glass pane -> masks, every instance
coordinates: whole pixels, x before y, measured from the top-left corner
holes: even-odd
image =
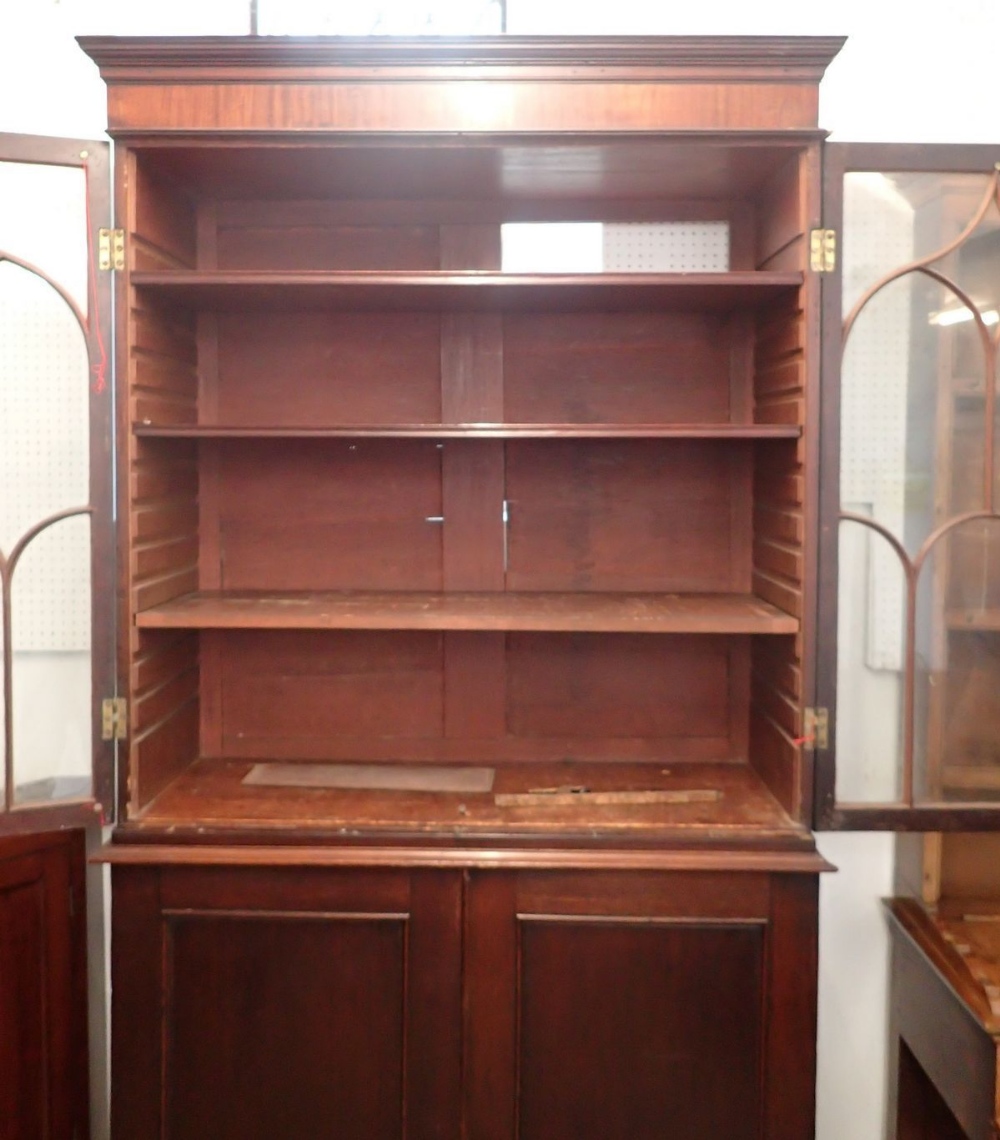
[[[845,315],[862,294],[889,273],[909,263],[928,257],[954,241],[975,217],[990,186],[991,178],[988,174],[970,174],[851,172],[844,176],[844,232],[843,301]],[[853,250],[848,252],[848,240]]]
[[[841,380],[840,554],[838,646],[838,799],[842,802],[950,802],[1000,797],[1000,760],[992,755],[1000,732],[988,695],[1000,691],[996,614],[1000,608],[1000,516],[961,521],[966,514],[992,515],[1000,501],[1000,481],[992,442],[997,430],[986,381],[1000,319],[1000,218],[995,201],[996,175],[860,172],[844,176],[843,303],[846,321]],[[911,574],[891,547],[898,542]],[[874,527],[850,519],[871,519]]]
[[[918,797],[946,802],[1000,800],[1000,557],[1000,519],[975,519],[960,524],[942,536],[934,546],[921,571],[916,637],[917,661],[915,757],[915,780]]]
[[[905,576],[900,562],[886,541],[868,527],[852,521],[841,524],[839,541],[840,601],[838,617],[837,798],[850,802],[893,802],[899,797],[901,787],[903,706],[903,661],[905,617]]]
[[[89,502],[89,367],[84,334],[70,307],[53,287],[37,275],[8,261],[0,261],[0,548],[9,555],[22,535],[56,512],[84,506]],[[86,518],[73,518],[45,530],[27,546],[14,571],[12,581],[14,799],[16,803],[88,795],[91,787],[91,660],[90,523]],[[36,265],[44,260],[51,271],[57,270],[55,252],[42,246],[32,251],[24,241],[17,256]],[[65,251],[67,263],[74,261],[72,247]]]
[[[82,168],[0,161],[0,252],[28,262],[59,283],[86,317],[88,304],[87,273],[86,176]]]
[[[90,519],[76,516],[53,525],[33,541],[16,567],[13,593],[13,704],[15,803],[88,797],[92,787],[91,728],[90,577]]]

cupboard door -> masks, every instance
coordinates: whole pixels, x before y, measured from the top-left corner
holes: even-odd
[[[98,268],[99,232],[110,220],[109,145],[103,142],[0,134],[0,195],[5,207],[0,223],[0,672],[0,721],[4,722],[0,777],[0,833],[35,832],[90,823],[113,810],[113,743],[104,739],[100,702],[114,693],[113,528],[111,505],[111,273]]]
[[[466,921],[466,1128],[480,1140],[652,1140],[668,1134],[676,1140],[699,1140],[707,1136],[804,1140],[812,1136],[815,1014],[814,973],[808,967],[815,958],[815,879],[759,875],[596,873],[481,874],[470,883]]]
[[[148,868],[115,868],[112,1127],[116,1138],[158,1136],[175,1140],[344,1136],[356,1140],[456,1140],[459,1134],[460,1022],[460,876],[452,873],[314,869]]]
[[[837,270],[824,279],[823,452],[820,533],[820,639],[816,704],[829,712],[829,747],[818,750],[816,820],[819,827],[933,830],[997,828],[1000,818],[1000,494],[997,352],[1000,331],[1000,148],[850,145],[826,147],[825,222],[840,232]]]

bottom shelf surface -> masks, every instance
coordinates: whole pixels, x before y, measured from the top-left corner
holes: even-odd
[[[479,769],[448,766],[454,774],[470,773],[465,785],[449,791],[329,786],[349,766],[308,763],[271,765],[252,760],[198,759],[125,826],[127,831],[184,833],[271,833],[275,841],[288,842],[291,833],[361,841],[410,836],[423,842],[547,840],[553,842],[599,841],[725,843],[812,846],[810,833],[788,815],[749,765],[738,763],[637,763],[563,762],[496,765],[488,782]],[[387,781],[406,784],[429,769],[419,765],[379,765],[387,773],[405,778]]]

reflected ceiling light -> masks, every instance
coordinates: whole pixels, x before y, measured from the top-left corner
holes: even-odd
[[[965,306],[943,310],[931,315],[928,323],[944,327],[974,320],[974,312]],[[994,325],[1000,322],[1000,311],[993,309],[982,312],[983,323],[989,326]]]

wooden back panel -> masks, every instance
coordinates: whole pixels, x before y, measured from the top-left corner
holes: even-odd
[[[385,227],[353,225],[296,227],[290,232],[283,228],[262,227],[238,231],[220,229],[218,254],[219,268],[254,269],[263,266],[278,268],[343,270],[354,269],[418,270],[439,268],[439,234],[436,226]]]
[[[442,319],[437,313],[338,313],[302,312],[277,314],[221,314],[215,318],[216,367],[202,374],[207,402],[202,410],[203,422],[237,426],[312,426],[327,425],[432,423],[441,421],[441,387]]]
[[[435,590],[442,588],[442,507],[442,452],[433,441],[360,440],[241,441],[238,446],[205,444],[205,450],[213,450],[213,487],[204,486],[202,500],[202,571],[204,588],[266,590],[366,589]]]
[[[730,358],[735,346],[727,320],[716,315],[662,312],[510,314],[504,320],[503,352],[504,372],[504,416],[509,422],[700,423],[736,421],[730,393]]]
[[[745,758],[749,675],[748,639],[742,637],[605,634],[374,632],[239,631],[202,632],[203,752],[210,756],[320,760],[550,761],[558,759],[602,759],[610,762],[643,759],[727,760]]]
[[[716,315],[669,313],[508,314],[499,318],[411,312],[347,313],[301,312],[245,315],[230,313],[204,316],[201,349],[201,422],[236,426],[277,426],[434,423],[455,419],[482,420],[488,408],[455,404],[460,386],[488,384],[482,354],[488,350],[496,358],[499,403],[489,418],[514,423],[749,423],[751,381],[742,363],[750,343],[744,324]],[[462,352],[479,352],[480,359],[455,359]],[[153,422],[174,422],[153,410]]]
[[[750,452],[748,446],[714,446],[714,442],[582,441],[513,442],[507,446],[507,496],[510,506],[508,590],[740,591],[749,588]]]

